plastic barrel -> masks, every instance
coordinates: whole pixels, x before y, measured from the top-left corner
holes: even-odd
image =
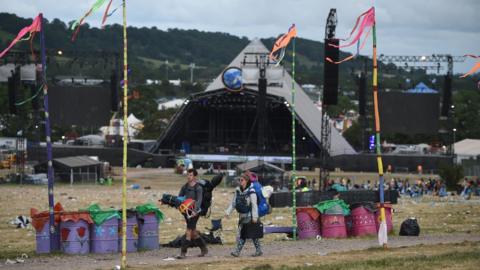
[[[358,206],[351,211],[352,229],[351,227],[352,236],[356,236],[377,235],[377,230],[375,220],[374,213],[370,211],[366,208],[362,206]]]
[[[127,243],[127,252],[135,252],[137,251],[138,241],[138,229],[137,216],[133,215],[127,218],[127,229],[126,233]],[[118,222],[118,249],[121,253],[122,249],[122,236],[123,238],[122,229],[122,224],[123,224],[121,219],[119,219]]]
[[[61,249],[64,253],[71,254],[88,254],[90,249],[89,242],[89,226],[87,222],[81,219],[77,221],[67,220],[69,221],[62,221],[60,224]]]
[[[298,234],[299,239],[303,239],[314,238],[321,234],[320,225],[320,214],[315,208],[309,207],[301,207],[296,209]]]
[[[387,227],[387,232],[390,233],[393,231],[393,227],[392,210],[391,206],[384,205],[385,213],[385,215]],[[378,209],[375,213],[375,218],[377,233],[380,225],[380,209]]]
[[[113,253],[118,252],[118,226],[119,224],[116,217],[114,217],[109,219],[100,225],[93,224],[90,232],[91,248],[91,253]]]
[[[321,220],[322,228],[321,226],[322,233],[322,237],[325,238],[346,238],[347,236],[345,221],[345,219],[343,215],[322,214],[321,216]]]
[[[139,222],[138,247],[138,248],[143,249],[147,249],[151,250],[155,249],[159,249],[159,221],[155,213],[149,213],[143,216],[139,216],[138,220]]]
[[[36,254],[50,253],[51,251],[60,250],[60,243],[59,230],[58,226],[55,226],[55,232],[53,236],[54,240],[54,245],[51,250],[50,247],[50,243],[49,224],[51,224],[47,221],[44,225],[42,229],[40,231],[36,231]]]

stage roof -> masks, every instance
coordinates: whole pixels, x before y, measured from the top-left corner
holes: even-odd
[[[291,76],[280,67],[276,67],[273,65],[268,65],[266,74],[278,74],[278,69],[282,69],[280,81],[272,85],[267,85],[267,93],[276,96],[284,98],[288,103],[292,103],[291,95],[292,81],[295,89],[295,110],[298,120],[304,123],[305,128],[312,134],[319,143],[321,140],[321,125],[322,113],[310,98],[305,94],[300,85],[293,81]],[[330,140],[331,147],[329,152],[331,156],[335,156],[345,154],[357,154],[353,148],[333,126],[330,122],[331,137]],[[226,68],[231,67],[242,67],[242,60],[252,61],[256,60],[248,53],[267,53],[270,51],[258,40],[254,40],[244,48]],[[222,73],[220,73],[212,83],[207,87],[205,91],[213,91],[225,88],[222,82]],[[246,88],[256,91],[258,91],[258,86],[250,83]]]

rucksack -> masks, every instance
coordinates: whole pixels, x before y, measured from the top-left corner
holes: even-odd
[[[240,194],[240,193],[237,189],[237,193],[235,205],[236,210],[240,213],[248,213],[252,207],[247,203],[246,197],[254,192],[257,196],[257,200],[258,216],[261,217],[266,215],[271,212],[271,208],[266,199],[263,195],[262,191],[262,187],[260,183],[256,181],[252,183],[251,187],[248,187],[250,191],[244,194]]]
[[[420,228],[418,223],[416,219],[414,218],[409,218],[402,222],[400,229],[399,235],[402,236],[418,236],[420,232]]]
[[[212,202],[212,193],[214,189],[222,180],[224,175],[223,174],[219,174],[215,176],[209,181],[210,180],[201,179],[196,182],[201,186],[203,192],[201,208],[200,215],[201,216],[209,216],[210,210],[209,212]]]
[[[250,195],[251,194],[255,192],[250,188],[249,188],[248,192],[242,193],[238,190],[236,190],[235,203],[235,209],[240,213],[249,213],[251,209],[251,205],[248,204],[247,199]]]
[[[271,213],[271,208],[266,199],[263,195],[262,190],[262,185],[257,181],[253,182],[252,181],[252,186],[255,191],[257,197],[258,213],[259,217],[261,217]]]

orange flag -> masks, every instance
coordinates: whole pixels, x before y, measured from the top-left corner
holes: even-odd
[[[480,62],[477,62],[470,70],[470,71],[460,77],[462,78],[466,77],[472,74],[478,70],[480,69]]]
[[[295,24],[292,24],[287,33],[278,38],[275,43],[269,56],[269,58],[275,61],[280,62],[283,57],[284,53],[285,52],[281,53],[280,57],[275,56],[274,53],[281,49],[285,49],[288,45],[291,39],[296,37],[297,33]]]

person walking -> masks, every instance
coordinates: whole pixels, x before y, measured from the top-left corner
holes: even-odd
[[[185,197],[185,199],[191,199],[195,201],[194,211],[193,215],[189,215],[186,213],[183,214],[186,222],[186,228],[185,237],[183,240],[182,238],[180,255],[176,258],[181,259],[186,258],[187,250],[190,245],[195,245],[199,247],[201,251],[200,258],[208,254],[208,250],[204,239],[200,237],[200,233],[195,229],[199,218],[199,214],[201,211],[201,207],[203,195],[203,190],[201,186],[197,182],[197,178],[198,172],[192,168],[187,170],[187,180],[186,184],[182,186],[178,196],[181,197]]]
[[[260,219],[258,215],[258,210],[257,197],[255,191],[251,185],[251,180],[248,174],[243,174],[240,178],[240,185],[235,189],[235,193],[231,203],[225,212],[225,216],[229,217],[234,208],[239,214],[236,248],[231,253],[232,256],[236,257],[240,256],[241,251],[247,239],[252,239],[256,251],[252,256],[256,257],[263,255],[260,240],[263,235],[263,229],[261,226]]]

